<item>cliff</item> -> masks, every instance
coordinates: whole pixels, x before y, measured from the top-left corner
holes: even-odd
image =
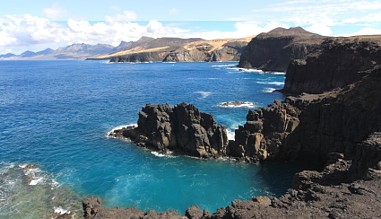
[[[228,39],[206,40],[195,38],[188,39],[176,38],[152,38],[144,37],[134,43],[130,44],[123,50],[114,53],[102,55],[90,58],[88,59],[110,59],[111,62],[189,62],[197,62],[201,61],[205,62],[218,61],[238,61],[243,50],[251,38],[251,37],[240,39]]]
[[[260,69],[264,71],[271,71],[284,72],[286,71],[290,61],[294,59],[304,59],[308,53],[318,47],[321,42],[323,41],[324,37],[313,33],[308,32],[298,26],[297,28],[291,28],[287,29],[281,28],[277,28],[267,33],[262,33],[252,39],[245,49],[243,50],[238,67],[245,68],[251,68]]]
[[[303,92],[310,93],[319,93],[344,86],[359,80],[364,75],[364,71],[372,68],[381,62],[381,49],[375,41],[364,40],[360,38],[355,39],[347,38],[332,38],[324,41],[318,49],[310,54],[303,60],[293,60],[288,67],[285,84],[283,92],[288,93],[299,93]]]

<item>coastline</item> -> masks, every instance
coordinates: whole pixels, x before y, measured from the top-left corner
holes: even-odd
[[[230,153],[234,156],[242,157],[253,156],[252,161],[274,159],[293,160],[299,158],[308,159],[312,162],[325,163],[325,167],[321,172],[315,171],[303,171],[295,175],[291,189],[279,198],[269,197],[254,197],[249,201],[233,200],[231,205],[225,208],[221,208],[212,214],[201,210],[193,206],[185,212],[186,218],[241,218],[254,217],[258,218],[279,217],[293,217],[308,218],[312,217],[345,218],[355,216],[361,218],[376,218],[381,216],[378,210],[381,206],[381,161],[381,136],[380,132],[381,120],[379,115],[381,94],[378,88],[381,78],[381,62],[377,56],[381,50],[376,44],[337,39],[338,40],[327,40],[323,45],[317,59],[308,59],[314,55],[307,56],[307,65],[313,66],[333,50],[335,58],[342,50],[349,54],[346,58],[358,55],[357,51],[370,51],[370,62],[367,56],[356,57],[362,60],[362,65],[350,64],[326,72],[327,78],[333,72],[338,71],[342,67],[350,68],[354,75],[334,85],[334,89],[317,85],[314,91],[317,94],[306,94],[296,97],[289,97],[283,102],[278,101],[266,108],[248,112],[246,125],[237,129],[235,142],[230,142],[228,148],[238,147],[238,151],[222,150],[217,153],[223,154]],[[140,218],[149,217],[153,215],[157,218],[164,218],[168,216],[175,218],[183,218],[183,216],[169,212],[158,213],[151,211],[145,213],[138,210]],[[87,212],[95,210],[107,214],[110,209],[103,209],[100,200],[96,199],[97,207],[92,209],[94,199],[90,198],[85,201],[84,208]],[[255,151],[248,152],[247,141],[252,134],[257,137],[254,139]],[[300,70],[292,75],[303,73],[306,62],[293,62],[294,68]],[[302,92],[299,90],[292,90],[287,74],[284,92]],[[337,61],[331,59],[325,61],[327,68],[336,65]],[[335,125],[332,121],[341,124],[351,120],[353,127]],[[325,130],[329,130],[327,138],[319,133]],[[137,216],[127,212],[126,217]],[[195,154],[203,158],[205,153]],[[302,85],[309,81],[298,81]],[[360,78],[357,74],[360,70],[362,74]],[[213,154],[206,157],[214,157],[212,150],[208,149]]]

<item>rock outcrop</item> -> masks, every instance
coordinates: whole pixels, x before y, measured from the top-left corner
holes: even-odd
[[[291,60],[296,59],[304,59],[307,55],[310,52],[319,46],[319,44],[323,41],[324,37],[313,33],[307,32],[301,27],[287,29],[281,28],[277,28],[267,33],[262,33],[252,39],[242,53],[238,67],[245,68],[251,68],[260,69],[264,71],[270,71],[285,72]]]
[[[84,218],[91,219],[114,219],[118,218],[129,219],[187,219],[174,211],[166,211],[162,213],[158,213],[152,210],[147,212],[141,211],[133,207],[127,208],[126,209],[120,208],[113,208],[109,209],[103,207],[102,202],[100,198],[93,197],[89,197],[82,202],[84,213]]]
[[[381,68],[376,68],[363,72],[366,76],[359,81],[343,88],[321,94],[307,94],[297,97],[289,97],[283,102],[277,101],[266,108],[248,112],[247,123],[236,130],[236,140],[233,148],[239,151],[233,155],[246,157],[246,159],[263,160],[267,158],[274,158],[291,160],[300,159],[322,163],[326,162],[330,152],[343,152],[348,159],[353,159],[359,156],[357,149],[363,147],[359,143],[365,140],[373,133],[381,131],[381,91],[379,87],[381,83]]]
[[[306,170],[295,175],[291,189],[279,198],[269,197],[255,197],[251,200],[234,200],[230,206],[218,209],[215,213],[210,214],[194,207],[187,210],[186,214],[187,218],[312,218],[380,218],[381,195],[381,63],[378,56],[380,48],[375,44],[368,42],[349,41],[340,39],[325,41],[312,63],[323,63],[315,66],[323,68],[318,81],[322,83],[326,81],[325,77],[334,78],[336,74],[343,78],[344,84],[336,82],[320,90],[331,89],[332,90],[316,94],[305,94],[295,97],[288,97],[283,102],[277,101],[265,108],[249,111],[246,124],[237,128],[235,141],[226,146],[225,155],[251,161],[278,159],[289,160],[303,159],[309,162],[320,163],[324,167],[322,171]],[[176,126],[168,122],[173,127],[193,121],[202,125],[202,119],[190,119],[194,113],[186,113],[189,106],[184,105],[180,111],[183,118]],[[163,106],[159,111],[152,118],[163,118],[161,124],[165,124],[175,111]],[[296,66],[292,74],[308,76],[309,71],[304,66],[307,61],[299,61],[292,64]],[[343,55],[339,58],[333,58],[333,63],[327,63],[328,66],[335,66],[334,71],[324,71],[324,62],[329,62],[329,54]],[[172,139],[170,132],[150,133],[161,139]],[[212,146],[204,151],[214,151],[211,148],[220,153],[224,153],[223,147]],[[344,72],[354,75],[349,81]],[[302,92],[310,87],[300,86]],[[147,112],[138,117],[147,118]],[[358,59],[361,65],[352,64]],[[159,123],[152,122],[154,128]],[[150,124],[151,120],[142,119]],[[310,71],[319,73],[319,69]],[[158,130],[166,130],[165,126]],[[178,145],[179,139],[175,138]],[[307,60],[312,58],[308,55]],[[158,149],[160,144],[156,143]]]
[[[167,104],[151,105],[147,105],[139,112],[138,127],[134,128],[124,128],[119,130],[115,130],[111,135],[118,137],[123,137],[128,138],[140,146],[149,148],[163,153],[167,153],[173,151],[197,157],[201,157],[205,158],[222,156],[226,155],[226,150],[228,143],[225,126],[219,126],[212,115],[200,112],[194,105],[182,103],[172,108]]]
[[[292,94],[304,92],[309,93],[321,93],[332,89],[341,87],[359,80],[364,76],[362,72],[371,69],[376,65],[381,63],[381,49],[377,43],[367,40],[344,38],[335,38],[325,40],[318,49],[307,56],[306,59],[292,61],[288,67],[285,84],[283,92]]]
[[[243,50],[247,44],[247,42],[237,40],[237,41],[228,42],[223,44],[218,48],[215,48],[212,43],[205,42],[201,42],[193,43],[193,45],[189,45],[186,49],[179,50],[171,52],[164,58],[163,62],[193,62],[202,61],[206,62],[227,61],[239,61],[240,57]]]

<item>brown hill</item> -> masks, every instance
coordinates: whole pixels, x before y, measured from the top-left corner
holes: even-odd
[[[228,39],[206,40],[195,38],[186,39],[178,38],[156,38],[142,37],[141,39],[128,46],[125,50],[110,54],[103,55],[91,58],[89,59],[109,59],[113,62],[148,62],[152,61],[155,62],[159,61],[170,62],[181,62],[204,61],[238,61],[241,53],[243,49],[251,39],[253,37],[249,37],[240,39]]]

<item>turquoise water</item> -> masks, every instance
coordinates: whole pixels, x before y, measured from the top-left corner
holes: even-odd
[[[242,71],[234,67],[238,63],[167,63],[113,64],[95,61],[2,61],[0,65],[0,173],[3,179],[0,186],[0,216],[9,214],[13,202],[20,201],[10,176],[20,177],[25,176],[18,165],[28,163],[36,164],[44,179],[33,185],[15,179],[17,185],[37,196],[36,187],[43,187],[50,183],[57,184],[60,189],[71,190],[55,196],[55,200],[63,199],[62,205],[67,205],[70,199],[63,194],[68,194],[76,200],[91,195],[100,196],[108,207],[116,206],[125,207],[133,205],[145,210],[150,209],[162,210],[175,209],[181,213],[193,203],[211,211],[229,204],[235,198],[249,199],[255,195],[278,195],[285,191],[291,182],[292,174],[298,169],[291,165],[281,164],[262,165],[248,164],[239,164],[227,161],[208,161],[179,156],[162,157],[151,153],[126,142],[106,137],[106,133],[116,126],[137,123],[137,112],[147,103],[168,103],[172,105],[182,102],[194,103],[201,111],[212,113],[220,123],[226,125],[231,132],[240,124],[244,123],[248,108],[221,108],[219,103],[231,101],[250,101],[254,107],[263,107],[277,99],[283,98],[282,94],[270,91],[283,87],[284,75]],[[41,189],[41,208],[50,210],[56,204],[49,201],[48,189]],[[25,202],[28,202],[27,196],[22,196]],[[65,206],[73,211],[73,206]]]

